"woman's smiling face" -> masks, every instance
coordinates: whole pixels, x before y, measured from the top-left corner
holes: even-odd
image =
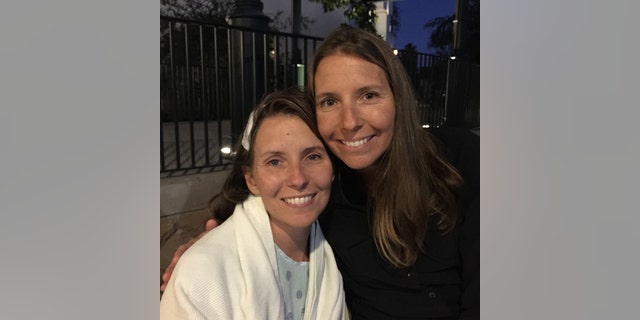
[[[320,133],[332,152],[351,168],[357,170],[369,171],[374,168],[378,159],[388,149],[393,137],[395,117],[395,102],[393,94],[384,71],[380,67],[361,58],[351,55],[337,53],[325,57],[319,62],[314,77],[314,86],[317,121]]]
[[[263,119],[257,129],[255,140],[251,146],[253,154],[253,165],[245,171],[245,180],[249,189],[253,194],[261,197],[265,207],[270,216],[271,224],[276,225],[279,229],[286,230],[309,227],[326,206],[329,200],[331,183],[333,178],[332,164],[327,152],[320,140],[302,120],[296,116],[280,114]]]

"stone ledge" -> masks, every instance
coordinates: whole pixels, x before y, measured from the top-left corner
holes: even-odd
[[[215,194],[219,192],[230,170],[228,170],[177,177],[160,178],[160,202],[161,216],[168,216],[185,212],[197,210],[205,208],[209,199]]]
[[[161,203],[160,222],[160,277],[165,271],[178,247],[203,232],[205,223],[210,217],[206,207],[208,200],[214,195],[219,192],[230,170],[221,171],[178,177],[164,178],[160,180]]]

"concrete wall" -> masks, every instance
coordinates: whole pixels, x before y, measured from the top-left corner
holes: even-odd
[[[228,174],[228,170],[180,177],[160,178],[161,193],[160,232],[160,276],[165,271],[177,247],[204,231],[204,223],[209,217],[206,207],[208,200],[215,194],[219,192]]]

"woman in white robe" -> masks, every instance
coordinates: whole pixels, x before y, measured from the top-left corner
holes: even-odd
[[[161,299],[160,319],[348,319],[348,314],[345,303],[341,276],[336,265],[333,253],[316,220],[328,202],[333,174],[331,161],[318,132],[311,106],[314,101],[297,87],[268,95],[252,113],[236,151],[233,166],[221,193],[212,199],[210,206],[217,220],[224,222],[213,231],[208,233],[185,253],[178,263]]]

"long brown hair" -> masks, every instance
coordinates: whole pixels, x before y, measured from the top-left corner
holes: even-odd
[[[418,254],[424,250],[424,241],[430,216],[434,216],[441,231],[445,233],[450,231],[455,227],[457,216],[456,197],[463,180],[453,166],[449,164],[439,152],[431,137],[419,124],[416,111],[416,99],[411,82],[401,62],[384,40],[378,36],[365,30],[347,26],[343,26],[333,31],[316,49],[308,81],[309,91],[314,95],[314,75],[321,60],[326,57],[340,53],[354,56],[375,64],[383,70],[394,96],[396,112],[393,137],[388,150],[378,159],[376,178],[368,187],[374,203],[372,231],[378,252],[389,262],[397,267],[409,267],[416,262]]]
[[[241,136],[235,147],[231,170],[220,192],[209,200],[208,207],[210,213],[220,224],[232,215],[236,205],[246,200],[251,193],[248,188],[244,177],[244,170],[253,166],[253,152],[255,148],[251,148],[255,140],[258,130],[264,119],[281,114],[292,115],[299,118],[307,125],[320,141],[323,141],[318,131],[314,113],[312,109],[313,103],[311,96],[300,88],[295,86],[284,90],[276,91],[265,96],[251,114],[253,125],[245,127]],[[249,146],[248,151],[242,144],[242,139],[246,134]]]

